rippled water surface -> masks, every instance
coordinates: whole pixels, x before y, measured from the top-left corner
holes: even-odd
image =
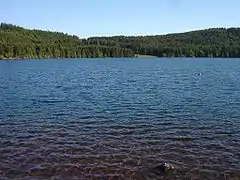
[[[146,179],[240,179],[240,60],[202,59],[95,59],[53,60],[32,60],[0,61],[0,179]],[[165,162],[174,165],[175,169],[163,172],[158,166]]]

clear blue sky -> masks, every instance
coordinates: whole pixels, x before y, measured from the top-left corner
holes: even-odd
[[[208,28],[211,27],[240,27],[240,0],[1,0],[1,4],[0,21],[3,22],[16,24],[27,28],[31,28],[47,30],[59,31],[71,34],[75,34],[81,37],[97,36],[128,35],[143,35],[162,34]]]

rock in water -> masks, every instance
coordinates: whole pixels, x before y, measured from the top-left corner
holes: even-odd
[[[162,171],[165,172],[170,171],[175,169],[177,168],[173,165],[168,163],[164,163],[160,165],[156,168],[158,168]]]

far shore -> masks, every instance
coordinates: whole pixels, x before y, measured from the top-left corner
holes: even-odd
[[[145,55],[139,54],[135,54],[135,57],[138,58],[158,58],[160,57],[149,55]]]
[[[197,58],[202,59],[240,59],[237,57],[160,57],[148,55],[144,55],[136,54],[135,57],[109,57],[95,58],[89,57],[91,58],[63,58],[57,57],[59,58],[54,57],[38,58],[21,58],[15,57],[17,58],[10,58],[2,57],[1,56],[0,61],[3,60],[39,60],[56,59],[98,59],[111,58],[115,59],[124,58],[140,58],[144,59],[145,58],[149,59],[160,58],[167,58],[171,59],[175,58],[184,59],[199,59]]]
[[[9,58],[1,57],[0,60],[14,60],[23,59],[21,58]]]

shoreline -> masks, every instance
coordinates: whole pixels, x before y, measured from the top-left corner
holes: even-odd
[[[40,60],[57,59],[106,59],[110,58],[115,59],[121,59],[119,58],[126,59],[240,59],[240,57],[161,57],[146,55],[139,55],[141,56],[129,57],[99,57],[91,58],[93,57],[87,58],[88,57],[82,58],[58,58],[54,57],[44,58],[17,58],[19,57],[13,58],[0,58],[0,61],[5,60]]]

